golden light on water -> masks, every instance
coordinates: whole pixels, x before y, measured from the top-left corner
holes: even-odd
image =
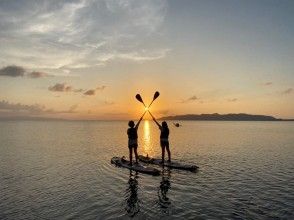
[[[144,123],[144,137],[143,144],[144,154],[146,154],[150,155],[152,151],[151,141],[150,130],[150,125],[148,120],[145,120]]]

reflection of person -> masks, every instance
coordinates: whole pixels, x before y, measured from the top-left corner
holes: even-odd
[[[135,160],[136,158],[136,163],[138,163],[138,155],[137,151],[138,143],[137,139],[138,139],[137,131],[141,121],[143,118],[146,112],[144,112],[144,113],[140,119],[139,120],[137,124],[135,125],[134,121],[129,121],[128,126],[129,124],[129,127],[127,131],[128,137],[128,141],[129,155],[130,165],[132,165],[132,156],[133,150],[134,148]]]
[[[159,190],[158,192],[159,202],[161,206],[161,207],[166,208],[171,204],[170,200],[167,196],[168,191],[171,187],[170,178],[170,169],[168,168],[162,170],[162,182],[161,180]]]
[[[126,191],[126,208],[125,208],[127,212],[130,217],[134,217],[140,210],[138,195],[138,183],[137,179],[138,177],[138,173],[136,172],[134,176],[132,173],[132,171],[130,171],[130,175],[128,183],[128,187]]]
[[[160,137],[160,143],[162,150],[162,163],[164,163],[165,151],[166,148],[168,155],[168,162],[171,162],[171,155],[169,145],[169,129],[167,124],[164,120],[162,123],[162,125],[160,125],[151,113],[150,110],[149,112],[152,117],[154,121],[158,126],[161,132]]]

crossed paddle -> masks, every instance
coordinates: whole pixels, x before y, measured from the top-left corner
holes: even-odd
[[[140,94],[138,94],[135,96],[137,100],[143,104],[145,108],[146,112],[147,110],[150,111],[148,110],[154,101],[159,97],[160,94],[157,90],[154,94],[152,102],[150,103],[148,107],[146,106]]]

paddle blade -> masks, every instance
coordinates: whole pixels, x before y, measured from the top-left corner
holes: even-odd
[[[141,96],[139,95],[141,94],[138,94],[134,97],[136,97],[136,99],[142,103],[143,103],[144,106],[146,107],[146,106]]]
[[[143,101],[140,95],[141,94],[138,94],[135,96],[137,100],[143,103]]]
[[[157,99],[159,96],[160,94],[157,90],[154,95],[153,100]]]

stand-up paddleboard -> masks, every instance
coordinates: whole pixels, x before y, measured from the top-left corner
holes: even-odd
[[[199,167],[195,165],[185,164],[173,161],[170,162],[166,161],[162,165],[162,160],[160,159],[152,158],[147,156],[139,155],[139,160],[145,163],[155,164],[156,165],[169,167],[175,169],[187,170],[192,171],[196,171],[198,168]]]
[[[160,175],[160,171],[157,169],[151,167],[145,166],[139,163],[137,164],[133,163],[132,166],[128,163],[130,162],[123,158],[125,157],[114,157],[111,159],[111,163],[116,165],[117,166],[127,168],[131,170],[133,170],[139,172],[156,176]]]

